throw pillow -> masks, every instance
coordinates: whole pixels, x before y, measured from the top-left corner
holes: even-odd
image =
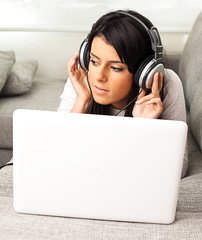
[[[32,59],[17,59],[16,62],[13,67],[2,90],[0,94],[0,96],[9,96],[20,95],[25,93],[29,91],[32,85],[32,81],[34,76],[36,73],[38,66],[37,61]]]
[[[192,103],[190,109],[190,126],[193,134],[201,149],[202,151],[202,77],[201,80],[199,83],[198,89],[197,90],[193,98]]]
[[[0,92],[4,86],[5,83],[9,73],[10,73],[12,67],[15,62],[15,55],[14,51],[0,51]]]

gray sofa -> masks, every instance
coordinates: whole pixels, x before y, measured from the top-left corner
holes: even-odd
[[[122,240],[147,239],[152,240],[185,239],[189,240],[202,239],[202,134],[202,34],[202,12],[194,25],[187,42],[181,57],[173,55],[167,57],[169,66],[177,71],[182,79],[186,101],[189,130],[188,136],[189,158],[189,167],[186,177],[181,180],[175,223],[168,225],[133,223],[84,219],[68,218],[19,214],[15,213],[13,209],[13,197],[12,166],[3,167],[0,171],[0,240],[19,239],[17,240],[28,239],[54,239],[85,240],[86,239],[101,240],[99,239]],[[15,108],[25,108],[51,110],[56,110],[59,103],[59,96],[62,91],[64,85],[64,81],[54,80],[49,81],[41,79],[36,79],[30,92],[23,96],[11,98],[2,98],[0,101],[0,131],[1,136],[0,141],[0,154],[1,163],[8,161],[12,156],[12,113]]]

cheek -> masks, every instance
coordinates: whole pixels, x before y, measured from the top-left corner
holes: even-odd
[[[118,80],[112,84],[114,85],[112,87],[117,93],[118,91],[120,95],[128,95],[131,89],[133,81],[132,77],[132,73],[131,75],[124,77],[120,79],[116,79]]]

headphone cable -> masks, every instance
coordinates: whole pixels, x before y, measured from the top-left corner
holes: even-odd
[[[114,115],[117,116],[119,114],[124,110],[136,100],[142,92],[144,90],[141,90],[134,99],[133,99],[125,106],[119,111]]]

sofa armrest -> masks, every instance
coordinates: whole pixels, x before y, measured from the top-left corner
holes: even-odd
[[[178,72],[180,60],[181,53],[177,53],[177,52],[175,53],[169,53],[165,54],[164,59],[166,69],[167,68],[171,69],[177,73],[178,75]]]

